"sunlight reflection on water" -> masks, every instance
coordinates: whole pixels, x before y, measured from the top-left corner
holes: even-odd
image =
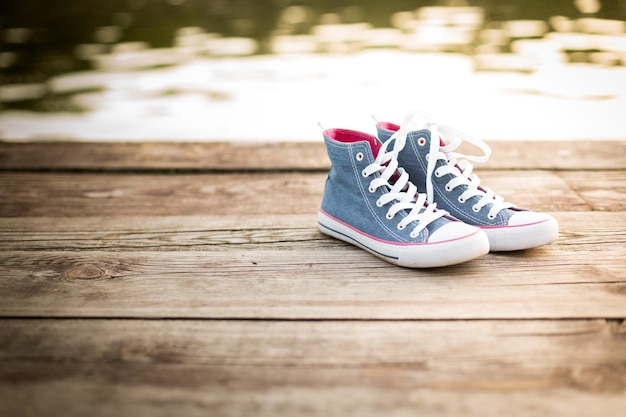
[[[458,123],[491,139],[594,138],[623,137],[626,93],[626,21],[619,18],[626,2],[618,1],[612,16],[593,1],[555,2],[538,17],[514,6],[520,2],[455,2],[457,7],[425,6],[411,9],[387,8],[383,14],[368,20],[376,9],[368,2],[348,2],[330,9],[312,1],[279,8],[274,3],[262,13],[245,1],[236,2],[242,9],[225,8],[223,1],[170,0],[171,10],[185,10],[167,19],[155,15],[152,1],[132,0],[115,10],[116,1],[108,4],[108,25],[97,19],[67,29],[76,36],[53,45],[45,40],[43,27],[6,27],[1,34],[7,47],[0,54],[0,137],[17,140],[36,138],[122,140],[144,139],[245,140],[309,140],[317,137],[315,117],[338,117],[346,123],[360,123],[374,110],[399,115],[411,108],[420,107],[442,120]],[[208,5],[199,18],[191,13],[197,5]],[[215,16],[229,17],[217,23]],[[570,6],[554,9],[556,3]]]

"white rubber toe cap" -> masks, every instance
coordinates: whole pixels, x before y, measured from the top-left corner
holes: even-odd
[[[478,228],[456,221],[444,225],[431,234],[426,245],[406,246],[402,247],[399,257],[398,265],[412,267],[438,267],[462,263],[483,256],[489,252],[489,241],[486,233]]]
[[[428,243],[437,243],[455,240],[459,239],[464,238],[473,234],[476,232],[476,227],[468,225],[462,222],[456,221],[445,224],[432,233],[428,239]]]
[[[528,211],[519,211],[512,215],[508,223],[509,226],[523,226],[530,225],[547,221],[553,220],[553,217],[547,214],[538,212]]]
[[[484,227],[483,229],[489,238],[491,251],[511,251],[528,249],[544,245],[557,240],[559,233],[559,226],[557,220],[548,214],[529,211],[520,211],[512,215],[507,226],[499,227]]]

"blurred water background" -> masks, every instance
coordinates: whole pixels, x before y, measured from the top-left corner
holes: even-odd
[[[320,135],[315,121],[323,117],[327,122],[358,126],[372,112],[398,117],[413,107],[425,110],[436,118],[477,132],[488,139],[593,139],[626,138],[626,0],[395,0],[391,1],[369,0],[3,0],[0,5],[0,139],[14,140],[314,140]]]

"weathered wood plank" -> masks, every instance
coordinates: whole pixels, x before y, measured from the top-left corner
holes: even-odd
[[[198,251],[147,251],[125,252],[101,251],[0,251],[0,317],[114,317],[229,318],[384,319],[591,318],[622,318],[626,316],[626,246],[623,241],[586,244],[555,244],[525,252],[505,254],[492,254],[465,264],[432,270],[416,270],[399,268],[384,262],[359,249],[336,240],[321,238],[317,241],[291,242],[285,244],[223,245],[218,250]]]
[[[502,383],[499,391],[447,384],[433,388],[421,388],[419,383],[426,379],[407,370],[383,368],[338,370],[331,368],[316,369],[259,367],[232,368],[227,366],[155,366],[135,364],[123,368],[109,365],[80,367],[79,371],[90,376],[56,376],[70,366],[59,364],[32,364],[27,369],[19,368],[18,372],[33,376],[34,380],[5,386],[7,401],[0,404],[0,411],[15,417],[47,415],[61,415],[65,417],[99,416],[140,417],[167,417],[172,415],[226,417],[296,417],[313,416],[336,417],[350,415],[367,416],[413,417],[417,415],[429,417],[463,416],[474,417],[525,417],[530,415],[583,417],[594,416],[623,416],[625,402],[623,393],[595,393],[563,388],[547,388],[523,381],[518,385]],[[575,370],[574,378],[606,378],[593,370]],[[144,386],[151,383],[160,384],[154,388]],[[395,380],[404,381],[400,388]],[[616,379],[613,373],[607,378]]]
[[[261,143],[219,142],[152,142],[130,143],[66,142],[34,142],[22,143],[0,142],[0,170],[39,170],[70,169],[101,170],[161,170],[165,169],[222,170],[325,170],[330,166],[324,145],[321,140],[310,142],[265,142]],[[622,169],[626,164],[626,141],[493,141],[489,143],[493,151],[491,161],[480,165],[482,169],[603,169]]]
[[[0,319],[0,356],[3,362],[69,361],[73,363],[148,363],[249,366],[352,367],[418,365],[423,372],[432,372],[437,368],[457,367],[455,360],[471,364],[485,379],[495,375],[484,372],[483,365],[501,373],[510,364],[511,374],[527,374],[545,378],[538,368],[528,367],[528,355],[532,356],[534,366],[591,366],[611,363],[626,366],[626,323],[622,320],[531,320],[509,321],[288,321],[161,320],[35,319]],[[467,377],[463,373],[456,375],[439,375],[445,378]],[[488,349],[496,343],[500,343],[500,350]],[[626,374],[624,374],[622,383],[621,389],[626,389]]]
[[[168,215],[203,215],[262,214],[267,215],[316,213],[320,205],[326,177],[326,173],[285,173],[173,175],[157,174],[122,174],[20,173],[8,172],[0,176],[0,217],[29,216],[67,217],[88,216]],[[543,171],[485,171],[481,176],[482,184],[487,185],[509,200],[526,207],[547,211],[588,211],[593,203],[584,201],[568,183],[553,172]],[[615,177],[626,177],[626,171],[613,172]],[[610,204],[604,203],[603,208],[611,210]],[[617,201],[618,208],[622,207],[621,202]]]
[[[596,210],[617,211],[626,212],[626,171],[617,171],[613,172],[607,171],[591,171],[589,172],[562,172],[557,174],[570,185],[572,189],[592,207]]]
[[[158,415],[267,416],[359,415],[426,416],[465,415],[469,416],[586,415],[622,415],[626,405],[626,328],[623,321],[586,320],[576,321],[376,322],[168,321],[67,320],[0,320],[0,392],[4,394],[0,407],[1,415],[128,416]]]
[[[331,239],[319,233],[315,213],[294,215],[228,215],[206,216],[139,216],[51,218],[45,217],[10,217],[0,218],[0,251],[33,250],[94,250],[103,251],[166,250],[206,251],[223,250],[232,246],[242,246],[261,249],[270,243],[276,248],[297,243],[301,249],[309,245],[312,249],[318,248]],[[608,212],[552,212],[560,225],[560,239],[558,244],[562,246],[594,247],[599,248],[605,245],[626,245],[626,216]]]
[[[20,143],[0,142],[0,169],[41,169],[52,170],[56,169],[117,170],[159,170],[170,169],[193,170],[314,170],[327,169],[330,165],[323,142],[317,142],[171,142],[109,143],[89,142],[43,142]]]
[[[0,216],[69,216],[94,215],[115,216],[133,214],[162,215],[223,214],[296,214],[317,211],[323,190],[325,174],[282,173],[278,174],[254,174],[152,175],[5,173],[0,178]]]
[[[128,416],[159,415],[265,416],[340,415],[439,416],[620,415],[626,407],[626,222],[624,200],[626,193],[626,141],[609,142],[534,142],[493,144],[493,160],[479,171],[483,183],[519,205],[554,213],[562,225],[558,243],[525,252],[490,255],[470,263],[448,268],[416,271],[391,266],[354,247],[321,235],[315,221],[326,173],[329,164],[322,144],[0,144],[0,223],[0,387],[0,415]],[[30,170],[127,170],[122,173],[24,172]],[[197,174],[177,172],[174,176],[149,170],[198,170]]]
[[[230,245],[256,245],[275,244],[277,247],[295,242],[310,242],[314,245],[325,237],[318,232],[316,213],[295,215],[245,215],[201,216],[144,216],[122,217],[85,217],[65,218],[29,217],[0,218],[0,250],[105,250],[109,251],[156,250],[225,250]]]

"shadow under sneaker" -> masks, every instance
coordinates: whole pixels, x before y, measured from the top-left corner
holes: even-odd
[[[326,129],[323,134],[331,164],[318,217],[319,229],[324,233],[362,248],[392,264],[414,268],[437,267],[460,263],[485,255],[489,250],[488,238],[482,230],[449,217],[447,212],[436,208],[436,204],[426,204],[426,195],[417,192],[417,187],[408,180],[408,175],[398,164],[395,151],[387,149],[394,141],[381,143],[373,136],[352,130],[340,129]]]
[[[558,222],[550,215],[520,208],[498,196],[490,189],[480,185],[479,176],[472,174],[473,166],[469,161],[484,162],[489,158],[491,151],[486,143],[449,127],[437,125],[423,113],[410,112],[401,126],[391,123],[378,121],[376,125],[378,138],[382,141],[395,141],[394,150],[399,163],[409,174],[410,179],[421,190],[426,190],[428,204],[436,203],[439,208],[448,211],[451,215],[468,224],[479,227],[486,232],[489,239],[491,251],[508,251],[528,249],[550,243],[558,239],[559,229]],[[485,153],[481,156],[465,155],[454,152],[463,141],[471,142]]]

